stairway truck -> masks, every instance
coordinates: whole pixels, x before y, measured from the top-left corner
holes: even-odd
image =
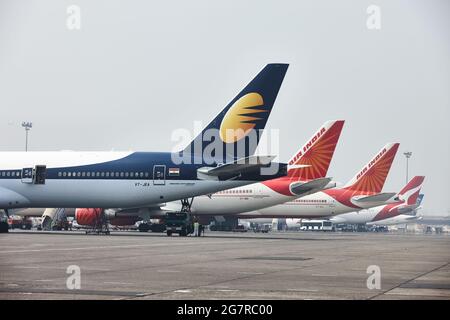
[[[170,236],[175,233],[181,236],[186,236],[194,232],[194,226],[193,221],[189,213],[179,212],[171,212],[166,214],[165,223],[166,221],[166,235]]]

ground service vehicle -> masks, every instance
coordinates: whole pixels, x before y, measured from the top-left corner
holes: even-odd
[[[180,237],[181,236],[186,236],[194,232],[194,226],[190,217],[190,214],[185,212],[169,212],[166,216],[166,232],[169,237],[174,233],[178,233]]]

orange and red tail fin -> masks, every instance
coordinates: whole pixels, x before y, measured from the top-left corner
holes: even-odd
[[[383,147],[367,165],[362,168],[343,188],[362,194],[380,193],[382,190],[388,174],[398,149],[400,143],[389,143]]]
[[[344,120],[326,121],[308,141],[292,158],[289,162],[289,165],[293,166],[294,168],[289,170],[288,175],[292,180],[297,180],[304,181],[326,177],[329,166],[342,130],[344,124]],[[309,167],[295,168],[296,165],[310,165]]]
[[[408,183],[398,194],[401,199],[405,201],[407,205],[415,205],[417,202],[422,185],[425,178],[424,176],[414,176]]]

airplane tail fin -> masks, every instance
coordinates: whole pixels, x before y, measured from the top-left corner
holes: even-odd
[[[399,198],[405,201],[407,205],[414,205],[418,204],[420,191],[425,178],[424,176],[414,176],[408,183],[398,194]],[[421,203],[421,198],[420,201]]]
[[[268,64],[258,74],[203,130],[181,153],[196,158],[207,159],[211,162],[224,163],[229,161],[248,157],[254,153],[270,114],[280,88],[288,68],[288,64]],[[212,149],[210,145],[215,145]]]
[[[373,159],[360,170],[343,188],[360,194],[379,193],[382,191],[385,182],[398,149],[400,143],[388,143],[375,155]]]
[[[291,159],[288,163],[295,168],[288,171],[288,176],[293,180],[307,181],[308,180],[317,179],[326,177],[328,169],[342,130],[344,124],[344,120],[326,121],[319,129],[308,141]],[[297,165],[309,165],[308,167],[296,168],[294,167]]]

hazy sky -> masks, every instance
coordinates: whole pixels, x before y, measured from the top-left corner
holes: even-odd
[[[280,159],[286,161],[325,120],[343,118],[346,123],[329,172],[337,181],[346,182],[387,142],[401,142],[400,148],[385,186],[385,191],[398,191],[405,183],[405,150],[414,152],[410,162],[410,175],[426,175],[424,207],[427,213],[447,213],[450,209],[449,179],[450,175],[450,18],[450,1],[425,0],[347,1],[324,0],[298,1],[182,1],[42,0],[30,1],[0,0],[0,151],[24,150],[24,131],[20,126],[22,121],[33,121],[30,139],[30,150],[125,150],[170,151],[174,143],[170,139],[173,130],[179,128],[193,129],[193,120],[209,122],[267,62],[284,62],[291,64],[266,128],[280,128]],[[66,23],[68,6],[75,4],[81,8],[81,30],[68,30]],[[368,6],[374,4],[381,8],[381,30],[369,30],[366,25]]]

